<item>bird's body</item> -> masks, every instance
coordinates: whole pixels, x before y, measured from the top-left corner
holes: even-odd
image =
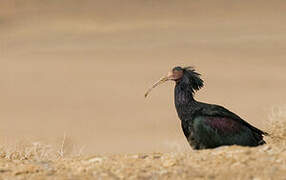
[[[251,125],[232,112],[221,106],[199,102],[194,99],[194,93],[202,87],[204,82],[200,77],[200,74],[196,72],[192,67],[180,68],[182,67],[175,67],[169,75],[163,78],[152,87],[154,87],[163,82],[169,80],[173,80],[176,82],[175,91],[175,106],[179,117],[181,121],[181,125],[185,136],[193,149],[203,149],[214,148],[225,145],[257,146],[264,144],[263,136],[268,134]],[[147,96],[150,90],[144,95]]]
[[[265,144],[265,142],[262,135],[266,134],[266,133],[254,127],[245,121],[240,118],[240,117],[221,106],[208,104],[191,100],[186,104],[181,104],[179,100],[175,100],[176,104],[176,108],[179,116],[181,120],[181,125],[184,133],[189,143],[193,149],[202,149],[213,148],[218,147],[224,145],[233,145],[252,146],[256,146],[260,145]]]
[[[194,90],[200,89],[203,85],[203,81],[200,79],[199,74],[192,69],[188,69],[189,77],[185,77],[181,80],[176,82],[175,91],[175,104],[178,115],[181,121],[181,125],[185,136],[193,149],[202,149],[213,148],[225,145],[257,146],[264,144],[263,135],[268,134],[251,125],[232,112],[221,106],[203,103],[195,100],[193,96],[194,94]]]

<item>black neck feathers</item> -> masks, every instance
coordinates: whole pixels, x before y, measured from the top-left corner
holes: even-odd
[[[179,115],[180,119],[184,118],[182,117],[192,112],[192,109],[194,109],[196,104],[196,102],[194,98],[194,92],[198,90],[203,87],[204,83],[202,79],[200,78],[200,74],[196,72],[195,71],[192,67],[185,67],[187,68],[182,68],[183,70],[183,76],[180,80],[176,81],[175,92],[175,103],[178,115]]]

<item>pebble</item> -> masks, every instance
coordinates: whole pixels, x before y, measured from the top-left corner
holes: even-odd
[[[89,162],[94,163],[100,163],[104,160],[102,158],[98,157],[94,158],[92,158],[88,160]]]
[[[163,166],[166,167],[171,167],[175,165],[176,165],[176,161],[172,159],[168,160],[166,160],[163,162]]]

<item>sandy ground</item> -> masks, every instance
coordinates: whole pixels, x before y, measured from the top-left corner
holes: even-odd
[[[26,146],[22,149],[6,151],[3,148],[0,152],[0,178],[3,179],[238,179],[261,180],[265,179],[282,180],[286,180],[286,127],[286,120],[273,122],[272,127],[269,131],[272,135],[266,139],[269,144],[254,148],[233,146],[227,147],[222,147],[210,150],[191,151],[183,152],[155,153],[125,154],[110,155],[106,156],[102,155],[65,157],[64,153],[56,155],[48,151],[46,147],[35,145],[30,147]]]
[[[64,136],[68,139],[70,154],[81,154],[85,155],[104,154],[111,169],[105,171],[105,161],[101,164],[92,163],[85,165],[92,169],[98,166],[105,173],[113,172],[120,177],[112,168],[124,171],[125,167],[132,172],[136,170],[144,177],[144,167],[154,166],[154,176],[172,177],[177,175],[182,179],[186,168],[193,169],[185,176],[222,177],[217,174],[228,170],[219,169],[208,172],[208,168],[202,171],[196,165],[202,159],[199,165],[209,164],[209,168],[217,166],[211,164],[213,158],[222,163],[221,154],[225,149],[210,151],[192,152],[183,135],[173,102],[173,84],[169,83],[155,90],[146,101],[143,96],[146,89],[155,81],[176,65],[193,65],[201,74],[207,85],[195,96],[198,100],[222,105],[232,110],[252,124],[262,129],[269,129],[270,115],[277,112],[283,115],[279,110],[285,105],[286,79],[286,33],[286,2],[282,0],[255,0],[251,1],[205,0],[196,1],[150,0],[117,0],[107,1],[81,0],[0,0],[0,121],[0,140],[3,147],[18,144],[45,144],[59,148]],[[277,159],[285,157],[285,149],[278,143],[256,149],[248,149],[236,147],[226,148],[226,152],[237,154],[232,157],[225,155],[227,163],[218,167],[230,169],[232,173],[239,168],[229,165],[237,162],[244,164],[243,159],[253,157],[258,162],[253,168],[261,169],[266,164],[265,176],[270,178],[272,172],[285,171],[282,166],[274,165]],[[147,154],[146,158],[137,158],[127,155],[121,169],[121,158],[110,154],[132,154],[160,152],[160,158],[154,159],[152,154]],[[52,162],[51,168],[62,167],[69,171],[85,160],[68,160],[76,166],[66,167],[65,161]],[[160,167],[166,157],[179,163],[161,171]],[[36,166],[37,171],[45,173],[41,168],[50,166],[33,164],[20,161],[19,167]],[[246,166],[241,165],[238,174],[253,166],[250,161]],[[258,170],[251,170],[256,177],[260,177]],[[73,177],[81,173],[73,170],[74,174],[66,176]],[[8,162],[5,157],[1,162],[3,167]],[[7,174],[18,173],[8,168]],[[133,166],[133,161],[138,162],[140,167]],[[16,162],[9,162],[13,167]],[[235,160],[241,156],[243,160]],[[244,177],[251,178],[246,173]]]
[[[226,0],[214,1],[140,1],[112,1],[106,2],[86,0],[79,2],[75,0],[48,1],[28,0],[1,0],[0,13],[0,117],[1,121],[0,140],[5,143],[12,143],[16,140],[44,141],[48,143],[59,142],[65,133],[78,147],[84,147],[86,153],[101,153],[171,151],[189,148],[182,133],[173,103],[173,84],[169,83],[155,90],[147,100],[142,97],[146,89],[175,65],[194,65],[201,74],[207,85],[195,96],[198,100],[222,105],[237,113],[251,123],[263,129],[267,128],[268,115],[277,107],[285,104],[286,79],[285,68],[286,26],[283,22],[286,18],[285,1],[271,1],[231,2]]]

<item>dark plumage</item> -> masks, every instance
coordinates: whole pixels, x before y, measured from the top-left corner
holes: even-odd
[[[191,67],[175,67],[168,75],[162,78],[149,89],[145,95],[145,98],[151,90],[158,85],[169,80],[172,80],[176,82],[175,89],[175,104],[178,115],[181,121],[181,125],[185,136],[193,149],[203,149],[214,148],[225,145],[256,146],[266,144],[263,139],[263,135],[268,135],[267,133],[251,125],[232,112],[221,106],[199,102],[194,99],[194,93],[203,87],[204,83],[199,74]]]
[[[200,149],[213,148],[225,145],[257,146],[264,144],[263,136],[268,134],[251,125],[232,112],[221,106],[199,102],[194,99],[194,92],[203,87],[203,81],[200,77],[200,74],[196,72],[192,67],[180,68],[182,67],[175,67],[172,71],[182,71],[183,73],[182,77],[176,81],[175,92],[175,104],[178,115],[181,120],[181,125],[185,136],[193,149]]]

